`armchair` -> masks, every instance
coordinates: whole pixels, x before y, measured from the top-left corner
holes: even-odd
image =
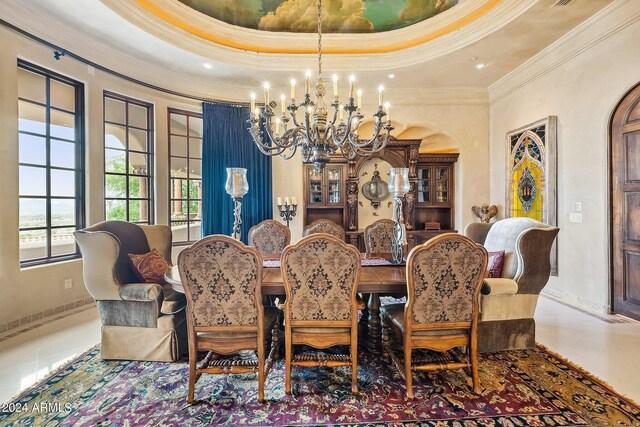
[[[133,270],[128,254],[144,254],[155,248],[169,264],[171,259],[172,236],[169,227],[161,225],[139,225],[122,221],[104,221],[74,233],[83,257],[83,274],[85,285],[96,302],[101,321],[101,358],[108,359],[158,361],[175,361],[187,348],[185,311],[186,301],[184,296],[173,291],[170,285],[162,283],[142,283]]]
[[[549,278],[551,268],[550,261],[550,252],[559,228],[547,225],[529,218],[510,218],[492,223],[470,223],[465,229],[464,235],[481,244],[490,252],[505,251],[505,256],[501,278],[486,278],[481,290],[480,309],[480,319],[478,325],[478,348],[480,352],[489,352],[505,350],[534,348],[535,342],[535,326],[534,315],[539,295]]]

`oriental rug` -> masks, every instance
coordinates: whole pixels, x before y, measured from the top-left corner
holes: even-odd
[[[358,376],[360,394],[354,397],[350,391],[350,375],[347,369],[293,368],[292,396],[285,395],[283,361],[276,362],[266,381],[266,404],[257,403],[257,380],[255,374],[229,375],[203,375],[196,385],[197,404],[186,405],[188,370],[186,360],[175,363],[104,361],[99,358],[99,348],[93,348],[3,406],[9,410],[0,413],[0,426],[194,426],[219,425],[253,426],[262,425],[414,425],[451,427],[500,426],[640,426],[640,408],[583,370],[539,346],[532,350],[480,355],[481,396],[472,392],[467,374],[463,371],[419,373],[414,376],[414,400],[407,400],[404,383],[386,358],[360,354]]]

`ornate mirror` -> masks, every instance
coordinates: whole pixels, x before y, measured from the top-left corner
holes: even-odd
[[[377,169],[377,163],[372,178],[362,186],[362,193],[367,199],[371,201],[372,206],[377,209],[381,201],[387,197],[389,193],[388,186],[387,182],[383,181],[380,176],[380,173]]]

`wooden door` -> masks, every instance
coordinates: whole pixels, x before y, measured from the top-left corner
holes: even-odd
[[[640,320],[640,84],[624,97],[614,113],[611,125],[611,163],[612,225],[613,289],[612,307],[614,312]]]

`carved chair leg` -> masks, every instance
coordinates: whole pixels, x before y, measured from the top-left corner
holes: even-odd
[[[293,346],[291,342],[291,334],[287,333],[285,337],[285,357],[286,361],[285,368],[285,394],[290,395],[291,393],[291,382],[292,362],[292,358]]]
[[[277,316],[272,330],[271,337],[271,350],[270,354],[272,355],[273,360],[278,360],[280,357],[280,331],[281,317],[283,317],[279,312]]]
[[[189,349],[189,376],[188,389],[187,404],[193,404],[194,400],[195,389],[196,377],[197,353],[196,349]],[[191,345],[195,346],[195,343]]]
[[[265,342],[263,339],[262,341],[257,344],[262,347],[258,351],[258,403],[264,403],[264,397],[265,371]]]
[[[407,392],[407,396],[409,399],[413,399],[414,395],[413,396],[412,383],[412,372],[411,368],[412,356],[412,350],[410,342],[404,342],[403,345],[404,348],[405,378]]]
[[[356,395],[358,392],[358,380],[357,376],[358,364],[358,357],[357,353],[358,349],[358,340],[357,336],[351,338],[351,360],[352,382],[352,394]]]
[[[470,360],[472,377],[473,389],[476,394],[481,394],[481,388],[479,380],[478,368],[477,351],[477,339],[472,339],[470,347]]]

